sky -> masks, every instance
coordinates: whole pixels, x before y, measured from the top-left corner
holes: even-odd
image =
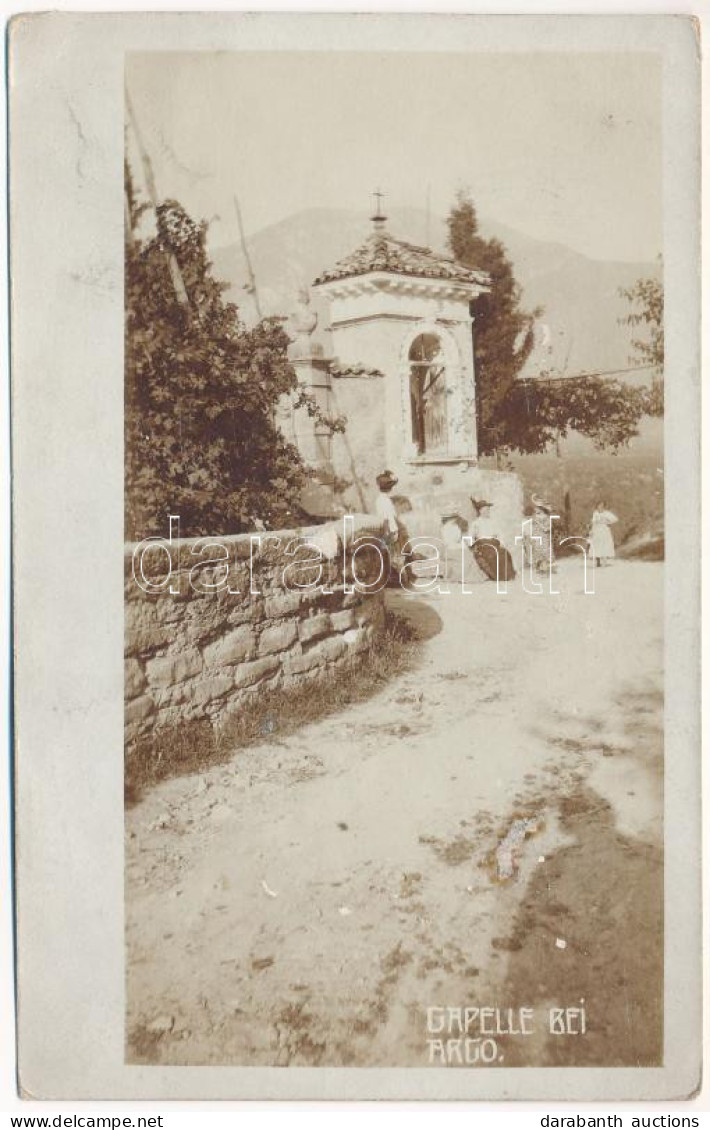
[[[652,53],[382,54],[334,52],[252,52],[128,54],[125,80],[154,169],[159,196],[177,198],[196,220],[218,216],[210,231],[215,246],[238,239],[233,199],[238,194],[247,235],[309,208],[369,208],[373,189],[380,187],[391,207],[425,207],[428,196],[433,214],[446,215],[458,188],[469,188],[481,214],[538,239],[562,243],[595,259],[651,261],[662,251],[661,64]],[[128,150],[138,183],[142,186],[131,131]]]

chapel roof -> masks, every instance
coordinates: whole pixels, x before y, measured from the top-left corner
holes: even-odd
[[[486,287],[490,280],[486,273],[465,266],[454,259],[427,248],[394,238],[387,231],[380,229],[374,231],[362,245],[340,260],[332,267],[322,272],[314,282],[314,286],[341,279],[358,276],[373,272],[382,272],[413,277],[447,280]]]

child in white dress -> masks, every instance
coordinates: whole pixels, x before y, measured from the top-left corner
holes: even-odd
[[[596,565],[603,565],[615,557],[615,548],[613,536],[610,527],[618,521],[617,516],[607,508],[605,501],[600,501],[593,513],[590,531],[590,550]]]

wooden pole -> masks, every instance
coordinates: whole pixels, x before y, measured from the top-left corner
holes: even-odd
[[[239,231],[241,245],[245,260],[249,281],[249,288],[253,298],[258,318],[261,321],[263,317],[259,299],[256,281],[244,231],[241,210],[236,193],[233,198]]]
[[[147,190],[157,221],[159,203],[152,164],[143,140],[134,108],[127,89],[125,94],[128,116],[132,126],[142,166]],[[168,250],[166,254],[169,271],[177,299],[180,305],[189,308],[189,299],[180,268],[174,253]]]
[[[133,239],[132,220],[130,204],[127,191],[124,194],[124,215],[125,239],[130,247],[134,241]]]

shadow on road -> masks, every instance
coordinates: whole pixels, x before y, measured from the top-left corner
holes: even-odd
[[[405,620],[415,632],[417,637],[421,641],[427,641],[440,633],[443,627],[443,621],[431,604],[420,596],[408,596],[398,590],[387,590],[385,597],[387,609],[397,616]]]
[[[547,1035],[543,1048],[535,1048],[536,1066],[659,1066],[663,1055],[663,828],[658,826],[644,836],[621,834],[619,809],[581,780],[575,790],[556,800],[561,827],[575,842],[549,855],[530,880],[507,945],[510,955],[505,995],[510,1001],[543,1009],[550,1007],[585,1007],[587,1033],[576,1036]],[[630,692],[616,701],[624,713],[624,732],[634,737],[632,759],[657,778],[662,774],[662,698],[656,691]],[[618,759],[605,762],[620,786],[624,778],[620,761],[629,759],[629,753],[599,743],[600,726],[590,726],[585,751],[579,739],[573,752]],[[505,1066],[525,1066],[529,1061],[525,1041],[510,1041],[505,1050]]]

